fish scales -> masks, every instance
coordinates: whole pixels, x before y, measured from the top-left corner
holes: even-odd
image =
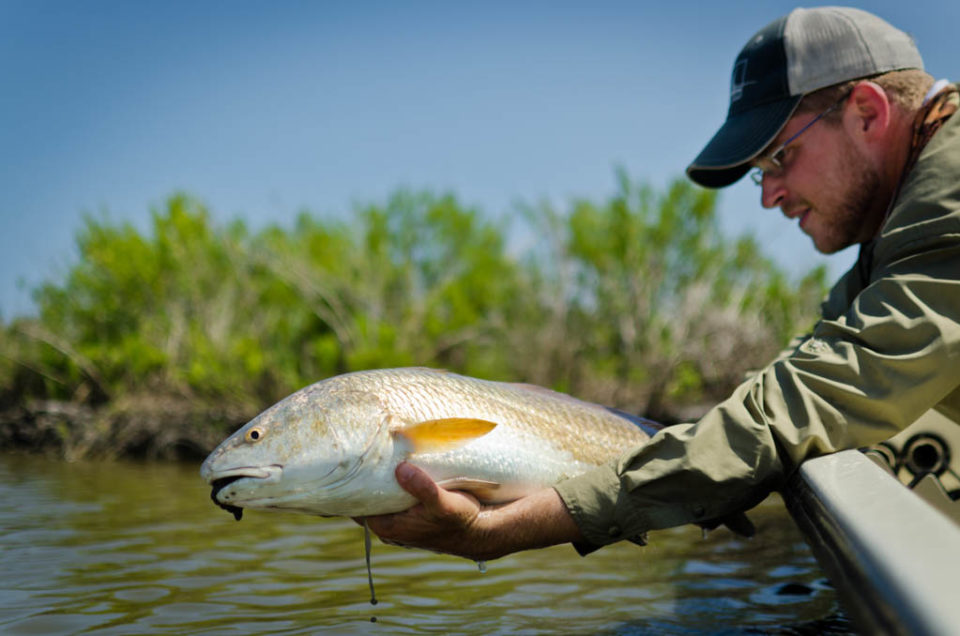
[[[640,443],[648,437],[631,424],[601,407],[568,396],[543,389],[494,382],[460,376],[446,372],[425,369],[415,370],[417,381],[409,382],[409,374],[385,370],[375,373],[382,374],[385,400],[389,409],[405,413],[410,406],[409,417],[411,421],[440,418],[455,413],[465,416],[469,414],[482,419],[504,420],[521,430],[550,426],[552,440],[561,449],[576,455],[584,461],[599,463],[608,459],[611,443],[623,441],[625,436],[633,436]],[[458,393],[464,400],[453,400],[456,409],[444,405]],[[478,392],[478,385],[486,390],[481,396]]]
[[[452,480],[453,486],[472,490],[484,501],[506,501],[583,472],[645,442],[649,436],[637,425],[601,406],[538,387],[489,381],[426,368],[367,370],[333,377],[302,389],[260,414],[221,444],[205,461],[200,474],[214,486],[214,501],[235,511],[241,507],[285,509],[324,515],[359,516],[401,510],[416,502],[397,485],[392,473],[398,463],[407,459],[426,469],[436,480]],[[452,446],[417,446],[438,430],[455,441]]]

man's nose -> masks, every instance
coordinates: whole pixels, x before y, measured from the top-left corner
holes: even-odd
[[[771,208],[779,206],[786,195],[786,189],[783,183],[782,177],[777,177],[764,173],[761,180],[761,203],[764,208]]]

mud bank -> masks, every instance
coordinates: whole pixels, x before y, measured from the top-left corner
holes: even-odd
[[[129,398],[98,407],[62,401],[34,401],[0,410],[0,448],[42,454],[69,460],[108,457],[124,457],[148,459],[200,460],[225,437],[254,416],[257,410],[233,406],[217,406],[168,397],[142,396]]]

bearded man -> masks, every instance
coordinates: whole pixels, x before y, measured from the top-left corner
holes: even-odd
[[[833,286],[812,333],[797,338],[777,357],[697,422],[666,427],[642,447],[626,450],[616,462],[503,506],[482,506],[468,494],[442,490],[419,468],[406,463],[397,467],[397,480],[421,502],[406,512],[367,519],[370,527],[386,541],[485,560],[520,550],[571,542],[582,554],[624,539],[642,542],[647,531],[690,523],[711,527],[722,521],[744,531],[740,514],[782,487],[805,459],[885,440],[931,410],[960,423],[960,117],[952,116],[960,103],[957,86],[929,77],[911,37],[871,14],[853,8],[798,9],[759,30],[746,44],[734,63],[728,118],[686,171],[693,181],[710,189],[728,186],[749,173],[760,187],[762,206],[779,209],[826,254],[860,244],[857,264]]]

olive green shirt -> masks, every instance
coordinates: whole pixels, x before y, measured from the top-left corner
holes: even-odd
[[[952,116],[928,142],[907,176],[877,238],[861,247],[859,262],[833,286],[812,333],[797,339],[775,359],[698,422],[666,427],[642,447],[632,449],[613,463],[555,486],[590,546],[577,546],[582,552],[623,539],[638,539],[648,530],[706,521],[752,507],[780,487],[803,460],[844,449],[869,445],[891,437],[931,408],[960,423],[960,116]]]

